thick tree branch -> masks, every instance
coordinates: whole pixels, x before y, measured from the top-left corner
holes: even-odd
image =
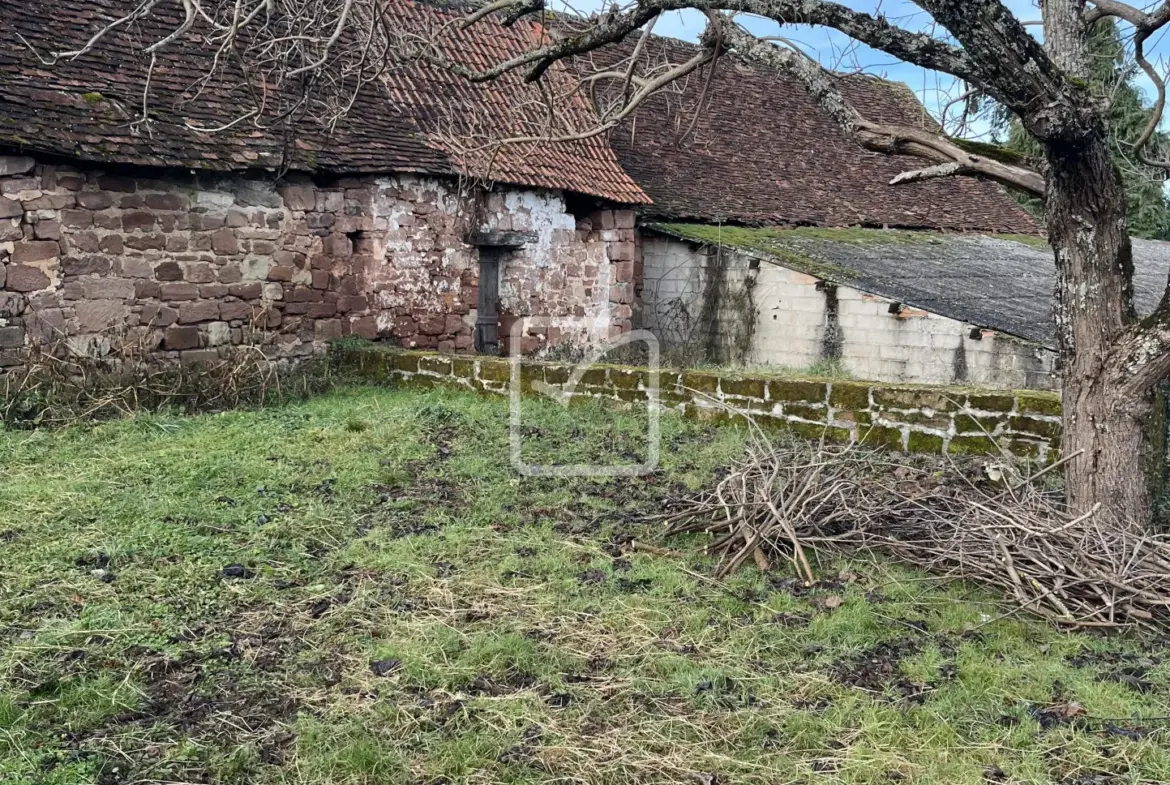
[[[517,68],[532,66],[525,78],[535,81],[554,61],[590,52],[623,38],[662,12],[692,8],[705,11],[724,11],[748,13],[766,17],[785,24],[803,24],[830,27],[872,47],[924,68],[942,71],[969,81],[976,76],[975,65],[962,49],[928,35],[906,31],[882,19],[827,0],[639,0],[634,8],[620,14],[611,14],[595,20],[583,31],[486,69],[475,71],[465,69],[464,76],[474,81],[488,81]],[[489,6],[495,11],[513,8],[528,1],[516,0],[511,4],[495,2]],[[482,8],[472,16],[483,19]]]
[[[735,25],[727,24],[723,34],[725,43],[743,57],[761,62],[796,78],[819,105],[848,136],[867,149],[888,154],[910,155],[934,162],[936,166],[899,176],[890,183],[895,185],[946,176],[963,175],[982,177],[1039,196],[1044,195],[1044,179],[1039,173],[972,152],[939,134],[914,127],[879,124],[866,119],[844,96],[838,86],[836,78],[817,63],[803,54],[762,41]]]
[[[1018,116],[1032,135],[1043,141],[1078,143],[1096,133],[1101,123],[1099,110],[1084,87],[1072,81],[1052,60],[1038,41],[1028,33],[1024,24],[999,0],[918,0],[918,4],[926,10],[958,40],[978,71],[978,78],[971,82],[976,86],[981,87]]]

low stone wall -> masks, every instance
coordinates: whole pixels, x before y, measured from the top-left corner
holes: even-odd
[[[1018,457],[1046,463],[1058,456],[1061,430],[1059,395],[1033,391],[985,391],[956,387],[930,387],[807,378],[801,379],[663,370],[658,376],[660,406],[699,419],[735,419],[729,408],[747,412],[764,426],[790,430],[806,437],[867,443],[915,453],[1000,455],[1003,449]],[[496,394],[509,393],[513,370],[510,360],[485,357],[461,357],[425,352],[405,352],[363,347],[341,350],[342,367],[373,381],[396,381],[420,387],[443,385]],[[645,368],[604,365],[590,367],[581,376],[575,388],[569,390],[575,365],[524,361],[519,368],[522,392],[535,395],[533,383],[542,382],[545,390],[564,395],[569,402],[598,399],[629,405],[649,402],[653,375]]]

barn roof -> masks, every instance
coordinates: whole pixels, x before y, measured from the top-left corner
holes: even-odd
[[[737,248],[822,279],[849,286],[976,326],[1007,333],[1054,349],[1056,345],[1051,309],[1056,274],[1052,251],[1038,237],[1007,235],[968,235],[865,229],[794,229],[786,230],[683,224],[655,224],[657,231],[701,244],[715,244]],[[1150,314],[1160,301],[1170,267],[1170,242],[1133,240],[1135,304],[1140,315]]]
[[[150,60],[140,54],[144,46],[168,35],[181,22],[181,3],[159,3],[149,16],[114,30],[92,51],[72,61],[46,66],[32,53],[79,47],[98,29],[137,6],[128,0],[28,0],[0,26],[0,145],[89,161],[218,170],[278,169],[336,172],[414,172],[446,175],[466,173],[484,133],[500,136],[525,135],[540,107],[539,87],[524,84],[519,75],[510,75],[488,85],[474,86],[432,67],[403,63],[393,67],[385,80],[362,89],[353,108],[331,132],[313,118],[325,110],[314,106],[294,118],[291,137],[281,125],[263,129],[248,119],[214,133],[195,129],[220,127],[253,105],[252,89],[237,72],[206,82],[214,51],[199,38],[209,32],[198,23],[183,38],[161,50],[151,75],[150,123],[139,122]],[[570,142],[507,148],[493,159],[490,170],[472,172],[501,182],[572,191],[625,203],[647,203],[648,197],[623,169],[603,137]],[[545,32],[538,24],[525,21],[508,28],[488,19],[451,38],[448,54],[470,68],[517,53]],[[458,12],[408,0],[390,2],[390,29],[428,30],[449,21]],[[582,99],[562,107],[566,124],[589,126],[593,115]],[[558,65],[549,74],[552,80],[568,78]]]
[[[888,184],[896,174],[923,167],[922,159],[869,152],[847,137],[794,79],[728,55],[717,60],[713,72],[704,70],[650,99],[610,140],[623,165],[655,201],[649,212],[664,219],[759,225],[859,226],[1040,234],[1038,223],[997,184],[968,178],[950,178],[893,187]],[[840,78],[841,91],[871,121],[935,127],[907,86],[861,75]],[[681,63],[695,55],[696,46],[669,38],[653,37],[646,48],[645,61]],[[626,41],[622,52],[627,55],[634,44]]]

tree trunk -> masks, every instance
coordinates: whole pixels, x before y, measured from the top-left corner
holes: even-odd
[[[1152,430],[1153,389],[1136,392],[1118,384],[1118,344],[1136,320],[1132,296],[1132,252],[1125,219],[1125,201],[1118,173],[1110,160],[1104,127],[1094,137],[1075,145],[1049,145],[1046,151],[1049,165],[1047,215],[1049,238],[1056,255],[1055,317],[1061,358],[1063,422],[1062,453],[1069,456],[1083,449],[1084,454],[1069,463],[1065,475],[1068,502],[1073,509],[1086,513],[1098,503],[1108,512],[1136,527],[1146,526],[1150,517],[1151,493],[1147,475],[1154,442]]]

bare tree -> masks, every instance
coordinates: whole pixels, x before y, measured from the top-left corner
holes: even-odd
[[[183,12],[173,33],[149,45],[150,57],[181,39],[195,24],[207,25],[209,43],[238,61],[254,62],[272,80],[296,80],[299,85],[342,85],[351,91],[397,61],[421,61],[479,83],[519,76],[531,84],[562,84],[542,78],[563,61],[580,76],[572,90],[546,89],[544,118],[505,142],[547,143],[601,133],[632,117],[640,102],[680,78],[696,78],[716,58],[730,55],[769,64],[781,79],[797,79],[842,130],[867,149],[922,158],[924,166],[896,177],[894,184],[957,176],[981,177],[1045,199],[1047,228],[1057,270],[1054,311],[1062,363],[1065,455],[1081,455],[1067,464],[1068,500],[1074,509],[1091,510],[1099,502],[1135,524],[1150,519],[1151,485],[1142,478],[1160,440],[1153,433],[1155,387],[1170,374],[1170,287],[1153,316],[1139,320],[1132,301],[1132,261],[1121,182],[1110,156],[1103,103],[1087,89],[1089,24],[1110,16],[1131,26],[1134,59],[1158,87],[1158,113],[1134,148],[1135,159],[1170,170],[1170,162],[1157,160],[1144,149],[1159,124],[1165,101],[1165,80],[1144,52],[1150,36],[1170,24],[1170,0],[1145,9],[1113,0],[1043,0],[1043,45],[1000,0],[914,0],[937,23],[934,35],[901,28],[879,14],[864,13],[828,0],[630,0],[593,16],[545,18],[525,51],[486,65],[468,65],[445,37],[494,17],[508,24],[545,14],[542,0],[497,0],[471,9],[420,37],[385,24],[391,0],[144,0],[123,18],[96,32],[88,48],[111,30],[180,2]],[[1025,161],[945,135],[939,125],[874,123],[847,100],[836,77],[785,39],[761,39],[737,25],[735,15],[755,15],[786,25],[825,26],[901,61],[954,77],[977,95],[991,98],[1016,116],[1044,150],[1041,160]],[[684,9],[703,10],[709,19],[701,56],[680,64],[639,64],[642,43],[662,13]],[[557,100],[592,96],[602,116],[593,128],[566,128],[558,121]],[[603,54],[618,42],[627,48],[618,59]],[[77,57],[77,51],[47,54],[46,60]],[[223,124],[256,118],[243,114]]]

